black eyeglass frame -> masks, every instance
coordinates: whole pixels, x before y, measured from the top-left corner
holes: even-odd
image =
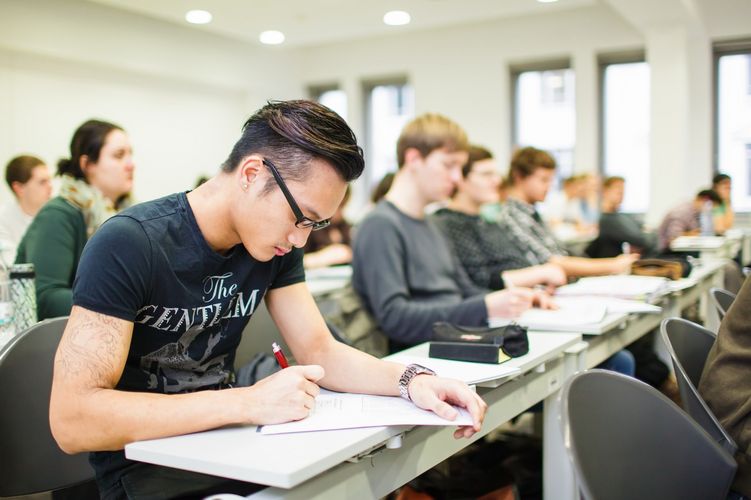
[[[295,226],[299,228],[310,228],[314,231],[322,229],[330,225],[331,220],[327,219],[316,221],[305,216],[304,215],[292,195],[283,179],[275,166],[271,161],[264,158],[262,161],[270,170],[276,182],[286,199],[295,217],[296,217]]]

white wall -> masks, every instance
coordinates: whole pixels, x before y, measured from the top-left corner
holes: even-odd
[[[186,28],[78,1],[33,0],[26,2],[1,0],[0,7],[0,157],[3,162],[17,154],[34,153],[53,165],[59,158],[67,156],[69,142],[75,128],[89,117],[102,118],[122,125],[129,133],[134,147],[136,164],[135,195],[138,200],[145,200],[192,187],[198,174],[215,172],[228,153],[246,118],[269,98],[287,98],[301,95],[294,54],[278,51],[263,51],[248,45]],[[9,199],[9,191],[5,185],[0,192],[0,199]]]

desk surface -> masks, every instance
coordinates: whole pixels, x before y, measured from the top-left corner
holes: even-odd
[[[405,431],[406,427],[382,427],[268,436],[257,433],[255,425],[242,427],[220,429],[188,435],[131,443],[125,447],[126,458],[177,468],[284,488],[291,488],[352,457],[356,456],[382,444],[390,438]],[[530,334],[530,354],[511,360],[524,373],[562,354],[565,350],[578,342],[581,337],[575,334]],[[457,362],[458,367],[465,363]]]

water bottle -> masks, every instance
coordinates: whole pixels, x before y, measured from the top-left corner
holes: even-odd
[[[31,263],[15,264],[11,265],[9,274],[10,280],[10,297],[13,304],[13,321],[16,332],[21,332],[33,325],[37,322],[37,312],[35,286],[35,276],[34,265]]]
[[[706,200],[703,204],[703,206],[699,216],[700,230],[701,236],[713,236],[715,235],[713,219],[713,204],[711,200]]]
[[[11,300],[10,289],[10,281],[7,277],[6,273],[0,271],[0,347],[6,344],[12,337],[14,333],[13,316],[13,304]]]

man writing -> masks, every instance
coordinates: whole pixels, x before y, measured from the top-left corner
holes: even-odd
[[[106,222],[89,242],[81,258],[73,292],[74,306],[56,356],[50,410],[51,430],[62,449],[68,452],[90,451],[102,498],[122,498],[133,495],[173,496],[208,490],[217,483],[201,475],[153,473],[153,466],[127,461],[121,449],[129,442],[200,431],[230,424],[269,424],[301,419],[312,411],[319,386],[341,391],[403,396],[449,419],[456,415],[449,402],[465,407],[473,416],[474,426],[457,429],[455,437],[470,436],[480,429],[486,404],[462,382],[433,376],[416,367],[381,361],[333,340],[304,282],[301,250],[312,230],[325,227],[343,198],[348,182],[358,177],[363,169],[362,153],[351,130],[341,118],[327,108],[307,100],[269,103],[246,122],[242,134],[218,175],[188,194],[180,193],[131,208]],[[258,302],[265,297],[267,308],[300,366],[285,369],[249,387],[233,388],[232,364],[240,336]]]

